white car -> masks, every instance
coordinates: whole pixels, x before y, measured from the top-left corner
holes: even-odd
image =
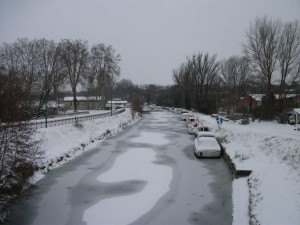
[[[201,125],[203,126],[199,126],[196,131],[195,134],[196,138],[198,135],[199,133],[201,136],[202,132],[209,132],[212,130],[207,126]]]
[[[196,121],[196,119],[195,115],[189,114],[187,118],[186,119],[186,126],[189,127],[189,124]]]
[[[191,122],[188,126],[189,134],[192,134],[196,136],[198,132],[198,128],[202,125],[197,121],[193,122]]]
[[[188,112],[182,112],[181,114],[181,118],[183,121],[187,121],[186,120],[189,114]]]
[[[194,153],[198,158],[207,157],[221,157],[221,147],[214,134],[210,132],[199,132],[197,137],[195,140]]]

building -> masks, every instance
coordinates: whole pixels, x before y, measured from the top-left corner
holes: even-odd
[[[252,113],[254,109],[262,105],[263,98],[265,97],[265,94],[249,94],[245,96],[240,98],[240,100],[236,103],[235,108],[235,113]],[[285,95],[283,99],[280,99],[280,96],[277,94],[274,95],[275,103],[277,105],[283,105],[288,108],[293,108],[291,107],[299,106],[300,102],[300,95],[294,94],[289,94]]]
[[[75,99],[77,99],[77,109],[80,110],[98,110],[102,108],[102,98],[98,96],[91,96],[89,97],[79,96]],[[64,105],[67,110],[73,110],[74,108],[74,98],[72,97],[64,97]]]
[[[58,113],[58,105],[56,101],[51,100],[47,102],[47,111],[48,115],[57,115]],[[44,113],[46,109],[46,104],[43,104],[42,108],[41,108]]]
[[[250,94],[243,97],[241,97],[239,101],[236,104],[235,109],[235,113],[246,113],[251,112],[256,108],[262,105],[262,101],[264,94]]]
[[[110,109],[111,107],[112,104],[112,108],[115,109],[121,108],[125,108],[129,106],[128,102],[125,100],[118,100],[120,99],[116,100],[108,101],[106,105],[106,109]]]

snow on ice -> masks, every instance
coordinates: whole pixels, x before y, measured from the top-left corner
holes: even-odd
[[[163,145],[169,143],[169,140],[165,138],[164,139],[164,134],[152,132],[141,132],[141,136],[136,138],[134,138],[133,137],[132,142],[141,143],[147,143],[157,145]]]
[[[146,148],[132,148],[125,154],[119,156],[111,169],[101,175],[96,179],[101,182],[114,182],[144,180],[147,182],[143,191],[131,195],[105,199],[85,211],[84,216],[84,221],[88,224],[97,224],[99,216],[104,224],[129,224],[135,221],[142,215],[146,214],[155,204],[169,189],[169,185],[172,179],[172,169],[169,167],[153,163],[156,159],[156,153],[152,149]],[[128,202],[131,202],[131,206],[127,208]],[[145,196],[148,200],[144,202]]]

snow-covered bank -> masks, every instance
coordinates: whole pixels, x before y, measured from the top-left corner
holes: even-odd
[[[239,179],[233,181],[233,192],[232,196],[233,200],[233,224],[240,225],[247,225],[249,222],[248,208],[249,196],[249,191],[247,187],[247,178],[239,178]]]
[[[233,196],[234,208],[234,224],[241,224],[241,221],[247,221],[247,217],[250,216],[250,224],[288,224],[293,225],[300,224],[300,132],[295,130],[293,126],[280,124],[276,122],[252,122],[248,125],[241,125],[237,122],[230,121],[224,122],[219,131],[215,118],[200,114],[198,115],[203,123],[212,127],[218,136],[224,140],[223,144],[226,150],[236,165],[237,169],[244,169],[253,171],[246,182],[239,180],[234,180],[233,188],[234,190]],[[249,210],[240,204],[241,200],[245,204],[249,202]],[[246,216],[241,219],[241,214]],[[245,199],[245,193],[249,193]],[[244,210],[248,211],[246,215]]]
[[[43,140],[42,148],[45,152],[45,157],[41,163],[41,167],[43,169],[40,174],[36,174],[35,180],[40,179],[40,175],[64,163],[75,156],[80,154],[87,150],[92,148],[100,141],[122,130],[133,122],[131,113],[128,108],[126,111],[120,114],[110,117],[87,121],[77,124],[72,124],[54,127],[42,128],[38,130],[37,134],[37,138],[42,138]]]

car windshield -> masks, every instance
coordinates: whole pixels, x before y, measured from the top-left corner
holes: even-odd
[[[200,127],[199,126],[198,131],[209,131],[209,128],[207,127]]]
[[[214,136],[212,135],[201,135],[203,134],[199,135],[199,137],[213,137],[214,139]]]

